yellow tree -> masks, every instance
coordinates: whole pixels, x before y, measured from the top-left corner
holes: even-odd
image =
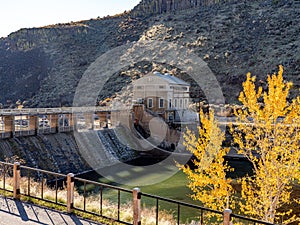
[[[224,134],[218,126],[217,122],[214,117],[214,113],[212,111],[206,116],[201,110],[200,115],[201,121],[201,126],[198,127],[198,137],[196,137],[195,133],[189,130],[184,134],[184,145],[194,156],[193,162],[195,169],[191,169],[188,165],[180,167],[187,176],[189,180],[188,186],[194,193],[193,198],[202,202],[207,207],[217,210],[223,210],[230,207],[232,209],[236,207],[231,197],[234,191],[231,185],[231,180],[226,178],[226,173],[232,169],[224,162],[224,157],[228,152],[228,148],[222,148],[222,143],[224,139]]]
[[[239,147],[239,153],[247,157],[254,167],[254,175],[250,177],[244,177],[241,182],[242,186],[242,197],[244,201],[240,203],[240,208],[244,214],[272,223],[276,222],[287,223],[295,219],[292,215],[292,210],[286,211],[279,210],[292,202],[290,196],[292,191],[292,187],[300,177],[300,153],[299,149],[300,133],[300,109],[299,105],[300,101],[299,97],[289,102],[287,100],[292,84],[283,80],[283,67],[280,65],[278,73],[268,77],[268,91],[263,91],[262,87],[255,88],[255,77],[251,77],[249,72],[246,80],[243,84],[243,90],[240,94],[239,99],[244,108],[236,111],[237,122],[232,127],[231,131],[234,137],[234,141]]]
[[[193,198],[202,202],[205,206],[213,209],[222,210],[229,207],[233,210],[237,204],[241,213],[267,222],[287,224],[298,219],[293,216],[292,209],[286,210],[291,203],[299,204],[300,200],[290,198],[293,186],[298,184],[300,176],[300,97],[287,101],[292,84],[283,80],[283,67],[279,66],[278,74],[269,75],[267,80],[268,90],[264,92],[262,87],[256,87],[255,78],[248,74],[239,97],[243,107],[235,112],[236,120],[231,127],[231,133],[234,139],[233,144],[238,147],[238,153],[244,155],[253,165],[253,175],[240,178],[241,190],[241,198],[233,199],[234,190],[231,180],[226,178],[226,173],[232,169],[224,162],[224,157],[229,150],[221,146],[224,139],[224,134],[219,128],[212,112],[207,115],[200,111],[201,125],[198,129],[198,135],[188,130],[184,136],[184,144],[189,151],[193,153],[195,157],[193,161],[195,169],[185,166],[180,167],[189,179],[189,187],[194,193]]]

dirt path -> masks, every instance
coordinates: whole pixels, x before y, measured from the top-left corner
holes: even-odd
[[[100,225],[97,223],[93,222],[80,218],[76,216],[50,209],[35,205],[14,200],[13,199],[0,196],[0,225],[60,225]]]

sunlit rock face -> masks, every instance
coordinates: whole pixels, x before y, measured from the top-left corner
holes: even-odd
[[[299,89],[300,58],[299,25],[300,21],[299,10],[299,1],[287,0],[220,1],[204,0],[144,0],[130,12],[112,17],[100,18],[64,24],[50,25],[46,27],[20,30],[11,34],[6,38],[0,38],[0,107],[15,107],[17,101],[27,107],[51,107],[72,106],[76,89],[85,72],[97,58],[119,46],[144,40],[155,40],[173,43],[193,51],[197,56],[205,61],[216,77],[222,89],[227,103],[236,103],[246,73],[250,72],[257,77],[257,81],[265,85],[266,75],[278,70],[278,65],[283,64],[285,73],[283,78],[294,83],[292,94]],[[99,102],[114,96],[135,79],[152,71],[167,72],[191,83],[191,97],[201,101],[205,98],[188,77],[189,74],[168,65],[159,65],[155,62],[140,62],[112,75],[111,83],[105,86],[99,96]]]

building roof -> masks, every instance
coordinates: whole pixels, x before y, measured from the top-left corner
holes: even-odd
[[[182,85],[189,86],[191,85],[186,82],[178,78],[167,73],[166,74],[162,74],[158,72],[153,72],[153,74],[163,79],[169,83],[172,84]]]

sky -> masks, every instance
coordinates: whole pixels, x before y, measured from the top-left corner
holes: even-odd
[[[39,27],[59,23],[65,23],[73,21],[88,20],[92,18],[103,17],[109,15],[114,15],[131,9],[138,4],[141,0],[0,0],[0,37],[5,37],[11,33],[23,28]]]

